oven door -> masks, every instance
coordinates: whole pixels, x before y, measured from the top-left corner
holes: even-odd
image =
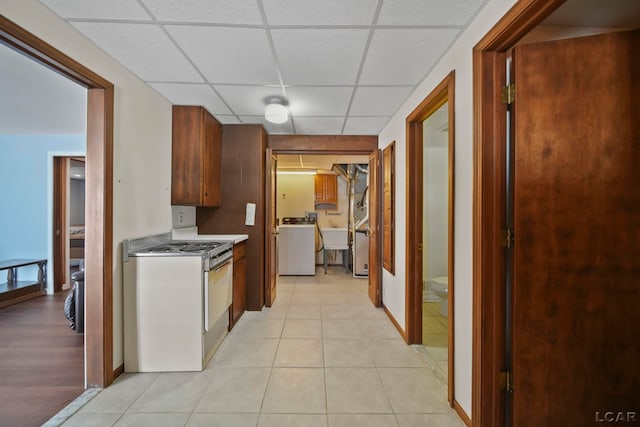
[[[204,328],[205,332],[210,330],[216,323],[222,315],[228,316],[228,309],[232,302],[233,263],[233,259],[230,258],[226,261],[209,271],[204,272]]]

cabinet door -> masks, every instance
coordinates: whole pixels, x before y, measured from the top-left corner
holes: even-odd
[[[315,176],[314,183],[315,203],[320,204],[337,204],[337,176],[328,174],[319,174]]]
[[[324,175],[324,203],[333,204],[337,204],[337,175]]]
[[[221,124],[202,107],[194,106],[173,106],[172,172],[172,184],[171,201],[173,205],[206,206],[220,207],[221,202],[220,180],[221,172]]]
[[[202,154],[200,149],[201,127],[201,115],[198,107],[186,106],[173,106],[172,155],[172,182],[171,205],[196,205],[200,203],[201,188],[200,184],[201,176]]]
[[[203,112],[204,132],[203,157],[204,161],[201,194],[202,206],[220,207],[221,203],[221,135],[222,129],[220,124],[205,109]]]
[[[246,300],[246,258],[242,258],[234,263],[233,293],[232,316],[232,325],[236,322],[245,310]]]
[[[314,184],[315,202],[318,203],[323,203],[324,201],[324,182],[323,175],[315,175],[314,180]]]

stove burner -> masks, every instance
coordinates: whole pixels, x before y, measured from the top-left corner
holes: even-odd
[[[216,248],[220,248],[220,252],[226,248],[220,246],[226,245],[230,247],[232,246],[230,242],[191,241],[176,241],[169,243],[151,247],[138,251],[138,253],[157,254],[185,254],[183,255],[194,254],[217,253]]]

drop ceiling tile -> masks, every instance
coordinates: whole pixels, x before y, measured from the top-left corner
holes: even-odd
[[[360,135],[378,135],[388,121],[390,117],[386,117],[348,117],[345,125],[344,134]]]
[[[380,29],[375,31],[359,83],[365,85],[415,85],[419,83],[442,55],[449,47],[457,35],[459,30],[451,29]]]
[[[344,117],[300,117],[294,116],[294,120],[296,125],[296,133],[301,134],[316,135],[320,134],[325,135],[340,135],[344,121]]]
[[[244,123],[255,124],[262,124],[268,134],[293,134],[293,126],[290,118],[286,123],[280,124],[274,124],[266,121],[263,116],[239,116],[240,120]]]
[[[231,24],[256,24],[261,25],[262,21],[259,9],[256,0],[184,0],[178,1],[156,0],[143,0],[143,2],[154,16],[159,20],[168,21],[176,21],[210,23]]]
[[[136,0],[111,0],[107,1],[101,0],[39,0],[46,6],[62,17],[67,19],[80,18],[107,19],[140,20],[150,20],[151,16],[140,5]]]
[[[277,56],[282,72],[285,84],[292,85],[354,84],[368,36],[368,30],[350,29],[272,29],[271,33]]]
[[[403,87],[359,87],[356,91],[352,105],[349,114],[355,116],[392,116],[406,99],[413,88]]]
[[[183,84],[161,83],[150,83],[151,86],[174,105],[200,105],[205,107],[212,115],[223,114],[231,114],[231,112],[225,105],[221,99],[209,85],[205,84]]]
[[[383,25],[437,25],[441,26],[452,25],[462,26],[467,24],[485,2],[485,0],[384,0],[377,23]]]
[[[210,83],[246,84],[280,84],[276,67],[264,29],[221,27],[193,26],[167,26],[165,27],[183,50],[200,70]]]
[[[282,90],[278,87],[246,86],[222,85],[218,86],[214,86],[216,90],[229,106],[235,114],[246,116],[263,116],[266,103],[265,98],[272,96],[283,96]]]
[[[353,91],[353,87],[290,87],[286,89],[291,112],[295,116],[334,116],[345,115]]]
[[[80,22],[73,22],[72,25],[123,65],[144,80],[150,81],[202,82],[201,78],[196,71],[161,29],[157,25],[139,24]]]
[[[356,2],[340,0],[306,1],[293,0],[263,0],[266,17],[269,25],[371,25],[378,1],[374,0],[360,0]]]

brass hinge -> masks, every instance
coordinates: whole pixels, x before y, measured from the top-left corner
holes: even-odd
[[[423,250],[423,245],[422,243],[418,243],[418,250],[421,251]]]
[[[515,234],[513,230],[511,229],[501,230],[501,246],[504,247],[509,248],[513,248],[515,244]]]
[[[515,99],[515,85],[516,84],[512,83],[508,85],[501,88],[501,101],[504,105],[505,104],[509,105],[513,103]]]
[[[500,372],[499,377],[500,384],[502,389],[509,393],[513,393],[513,377],[511,372],[509,371],[502,371],[504,372]]]

